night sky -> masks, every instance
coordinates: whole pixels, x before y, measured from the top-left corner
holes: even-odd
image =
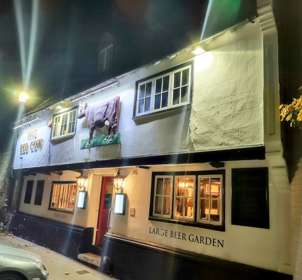
[[[79,0],[39,0],[39,20],[35,60],[30,86],[35,92],[35,97],[27,110],[35,108],[42,103],[51,103],[64,97],[70,96],[112,77],[171,53],[199,39],[204,14],[207,1],[193,0],[110,0],[87,1]],[[22,85],[20,58],[16,23],[14,11],[14,0],[1,0],[0,9],[0,92],[1,96],[0,107],[1,136],[0,141],[0,152],[5,151],[7,143],[10,138],[18,106],[13,88]],[[97,52],[102,38],[108,31],[114,35],[120,49],[124,51],[125,59],[120,59],[109,75],[100,74],[97,70]],[[31,0],[22,0],[26,45],[28,43],[31,15]]]

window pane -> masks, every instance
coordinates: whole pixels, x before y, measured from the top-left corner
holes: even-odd
[[[155,200],[155,214],[162,214],[162,197],[156,197]]]
[[[145,84],[141,85],[140,84],[139,95],[139,99],[144,98],[145,94]]]
[[[42,203],[43,194],[44,190],[44,185],[45,181],[44,180],[40,180],[37,182],[35,198],[34,204],[37,205],[41,205]]]
[[[29,180],[28,182],[27,180],[26,191],[25,189],[24,203],[29,204],[31,203],[32,194],[34,181],[33,180]]]
[[[138,112],[140,113],[144,112],[144,99],[140,99],[142,100],[139,100],[139,105]]]
[[[211,182],[211,192],[212,196],[219,196],[220,192],[221,182],[220,184],[220,179],[213,179],[212,177]]]
[[[171,194],[172,182],[171,178],[165,178],[164,181],[164,192],[163,194],[167,196],[167,195],[170,196]]]
[[[182,85],[186,85],[188,84],[189,76],[189,69],[185,69],[182,73]]]
[[[163,94],[162,92],[162,108],[165,107],[167,107],[168,103],[168,92],[164,92]]]
[[[200,194],[201,198],[207,198],[205,197],[209,196],[210,192],[210,179],[208,178],[202,178],[200,182]]]
[[[150,83],[147,83],[146,88],[146,96],[151,96],[152,82],[148,82]]]
[[[169,76],[165,76],[163,79],[163,91],[168,91],[169,85]]]
[[[194,216],[194,195],[195,183],[194,178],[196,177],[190,176],[177,176],[175,182],[175,194],[176,208],[175,217],[177,218],[181,218],[192,219]]]
[[[164,197],[163,200],[164,198],[163,204],[164,202],[163,207],[163,214],[166,215],[170,215],[170,211],[171,199],[170,197]]]
[[[188,96],[188,87],[186,86],[184,87],[182,87],[181,90],[181,103],[187,102]]]
[[[159,178],[157,179],[156,194],[161,195],[163,194],[163,178]]]
[[[160,93],[161,92],[162,84],[162,78],[158,79],[156,81],[156,93]]]
[[[179,94],[179,89],[177,89],[173,91],[173,105],[179,104],[179,98],[180,92]]]
[[[155,94],[155,102],[154,107],[155,109],[159,109],[161,106],[160,107],[161,103],[161,94],[157,94],[156,96]]]
[[[145,100],[145,111],[149,111],[151,106],[151,97],[147,97]]]
[[[180,78],[181,72],[178,72],[174,74],[174,88],[181,86],[180,85]]]
[[[70,114],[68,128],[68,134],[70,134],[74,132],[75,130],[75,123],[76,111],[74,110],[69,113]]]
[[[204,199],[201,199],[200,202],[200,217],[198,218],[202,219],[206,219],[207,215],[206,216],[207,204],[208,201]]]
[[[209,223],[214,222],[216,223],[220,221],[221,213],[222,209],[221,208],[221,178],[216,178],[211,177],[207,178],[200,178],[199,203],[200,203],[199,208],[199,220],[205,220]]]

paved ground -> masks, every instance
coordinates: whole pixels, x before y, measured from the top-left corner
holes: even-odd
[[[19,238],[15,237],[11,235],[0,235],[0,243],[2,244],[9,245],[27,250],[40,256],[42,260],[47,267],[50,274],[49,280],[115,280],[109,277],[94,270],[76,261],[70,259],[62,255],[50,250]]]

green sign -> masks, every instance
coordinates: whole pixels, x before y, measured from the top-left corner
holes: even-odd
[[[89,139],[82,139],[81,142],[81,149],[89,149],[94,147],[111,145],[115,144],[119,144],[121,143],[120,139],[120,135],[118,132],[117,134],[111,135],[106,135],[104,134],[93,137],[93,138],[89,144]]]

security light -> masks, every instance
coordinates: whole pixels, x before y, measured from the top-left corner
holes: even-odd
[[[29,99],[29,94],[25,91],[21,91],[19,94],[19,95],[18,99],[20,103],[26,103]]]
[[[201,54],[205,53],[205,50],[199,46],[195,48],[192,52],[193,54],[197,56],[197,55],[201,55]]]

